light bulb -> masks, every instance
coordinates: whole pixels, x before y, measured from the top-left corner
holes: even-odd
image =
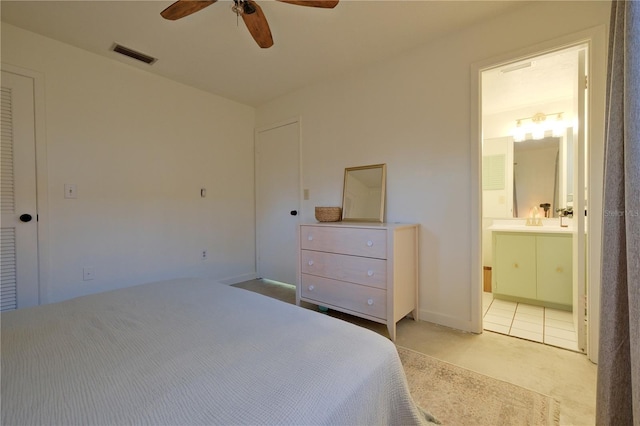
[[[557,118],[554,122],[552,126],[552,132],[554,137],[562,137],[566,130],[566,125],[562,117],[562,114],[558,114]]]
[[[525,140],[525,130],[522,126],[520,120],[518,120],[516,126],[512,131],[514,142],[521,142]]]
[[[536,140],[544,139],[545,135],[545,130],[543,126],[537,125],[532,129],[532,137],[535,141]]]

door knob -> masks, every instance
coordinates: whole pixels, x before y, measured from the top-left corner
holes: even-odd
[[[29,214],[23,214],[19,216],[20,221],[25,222],[30,222],[32,220],[32,216]]]
[[[297,210],[292,210],[291,212],[290,210],[290,215],[295,216],[297,216],[298,213]]]

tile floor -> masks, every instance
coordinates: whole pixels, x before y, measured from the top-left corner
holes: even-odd
[[[483,297],[483,328],[486,330],[521,338],[579,352],[575,328],[573,322],[573,317],[571,312],[529,305],[520,303],[494,299],[491,293],[484,292]]]

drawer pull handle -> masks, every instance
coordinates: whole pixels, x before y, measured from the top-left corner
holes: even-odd
[[[315,263],[314,262],[313,260],[309,260],[308,263],[309,266],[311,266]]]
[[[368,270],[367,273],[368,276],[371,277],[374,275],[374,271],[372,270]]]
[[[562,273],[563,272],[563,268],[561,267],[557,267],[556,272]]]
[[[374,303],[373,298],[372,300],[371,298],[367,300],[367,304],[370,306],[372,306]]]
[[[518,263],[514,263],[514,268],[517,268],[515,269],[519,268],[519,267]]]
[[[309,285],[308,288],[309,291],[313,291],[315,287],[313,286],[315,285]]]
[[[313,240],[313,236],[312,235],[308,235],[308,241],[312,241]]]
[[[373,245],[373,242],[370,240],[367,241],[367,246],[370,247],[374,246]]]

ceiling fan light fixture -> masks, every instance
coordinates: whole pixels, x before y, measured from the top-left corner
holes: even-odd
[[[243,15],[245,11],[241,1],[237,0],[234,0],[234,3],[231,9],[237,16]]]
[[[256,13],[256,9],[249,1],[243,0],[234,0],[234,3],[232,7],[232,11],[238,16],[246,14],[248,15]]]
[[[237,20],[241,15],[244,22],[252,37],[261,48],[270,48],[273,44],[273,38],[266,18],[261,8],[255,0],[233,0],[232,11],[236,14]],[[162,11],[161,16],[166,19],[173,21],[195,13],[218,1],[216,0],[177,0]],[[333,8],[338,4],[339,0],[278,0],[284,3],[299,5],[317,8]]]

